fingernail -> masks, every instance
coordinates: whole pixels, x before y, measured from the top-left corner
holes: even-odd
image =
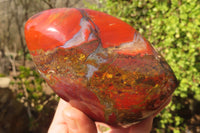
[[[72,130],[78,130],[78,126],[76,120],[75,121],[73,117],[72,116],[72,112],[73,114],[72,110],[66,110],[65,109],[64,114],[68,127],[69,128]]]

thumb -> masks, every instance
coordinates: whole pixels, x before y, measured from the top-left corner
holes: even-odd
[[[69,108],[65,108],[63,112],[63,116],[68,127],[69,133],[96,133],[97,131],[95,123],[82,112],[81,111],[77,109],[72,107],[67,107]]]

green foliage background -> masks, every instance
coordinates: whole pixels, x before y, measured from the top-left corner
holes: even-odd
[[[177,133],[185,131],[187,127],[186,123],[188,122],[185,118],[185,116],[194,113],[198,108],[195,103],[198,103],[200,100],[200,1],[196,0],[129,0],[100,0],[98,5],[88,5],[90,9],[102,11],[117,17],[126,22],[130,24],[144,36],[151,43],[152,43],[165,58],[174,71],[177,77],[180,82],[180,86],[175,90],[173,99],[171,104],[167,106],[157,118],[156,128],[153,130],[156,132],[172,132]],[[189,113],[184,112],[184,110],[189,110]]]

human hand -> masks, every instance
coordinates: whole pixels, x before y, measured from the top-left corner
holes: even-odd
[[[152,116],[139,123],[127,128],[120,128],[112,127],[103,123],[93,121],[82,112],[79,110],[73,107],[67,102],[61,99],[59,102],[56,112],[50,127],[48,133],[98,133],[102,133],[100,130],[99,126],[102,125],[109,127],[112,130],[110,130],[105,133],[149,133],[151,130],[154,117],[170,102],[171,98],[170,98],[162,108]]]

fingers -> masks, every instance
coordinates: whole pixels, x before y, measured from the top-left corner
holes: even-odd
[[[137,124],[130,127],[129,132],[130,133],[150,133],[150,132],[152,128],[153,121],[154,117],[152,116],[150,116],[150,117],[144,120]]]
[[[150,117],[144,120],[137,124],[130,126],[132,127],[125,128],[121,128],[111,127],[110,125],[111,130],[107,132],[112,133],[150,133],[151,129],[152,129],[153,119],[155,117],[151,116]]]
[[[77,109],[72,107],[69,103],[61,99],[58,105],[54,118],[50,127],[48,133],[58,133],[56,132],[63,133],[96,133],[97,131],[95,123],[82,112],[81,111]],[[128,128],[117,128],[108,126],[111,128],[111,129],[112,130],[107,132],[116,133],[125,133],[123,132],[132,133],[142,133],[140,132],[148,133],[150,132],[152,127],[153,119],[166,105],[168,105],[171,100],[171,96],[161,108],[152,116],[139,123]]]
[[[151,116],[150,117],[144,120],[137,124],[130,126],[132,127],[125,128],[119,127],[115,127],[109,126],[103,123],[95,123],[99,126],[100,125],[106,126],[104,127],[109,127],[112,129],[104,133],[150,133],[151,129],[152,129],[153,119],[155,117]],[[98,128],[98,133],[103,133],[99,130]]]
[[[50,127],[48,133],[96,133],[97,131],[95,123],[84,114],[84,113],[73,107],[67,102],[61,99],[58,105],[54,118]]]
[[[62,114],[63,110],[66,108],[71,106],[70,104],[61,99],[60,100],[56,110],[53,120],[48,131],[48,133],[68,133],[68,129],[67,125],[64,121]]]
[[[95,123],[90,119],[82,112],[75,108],[66,108],[64,112],[63,113],[64,118],[68,126],[69,132],[72,133],[96,133],[97,131]]]

